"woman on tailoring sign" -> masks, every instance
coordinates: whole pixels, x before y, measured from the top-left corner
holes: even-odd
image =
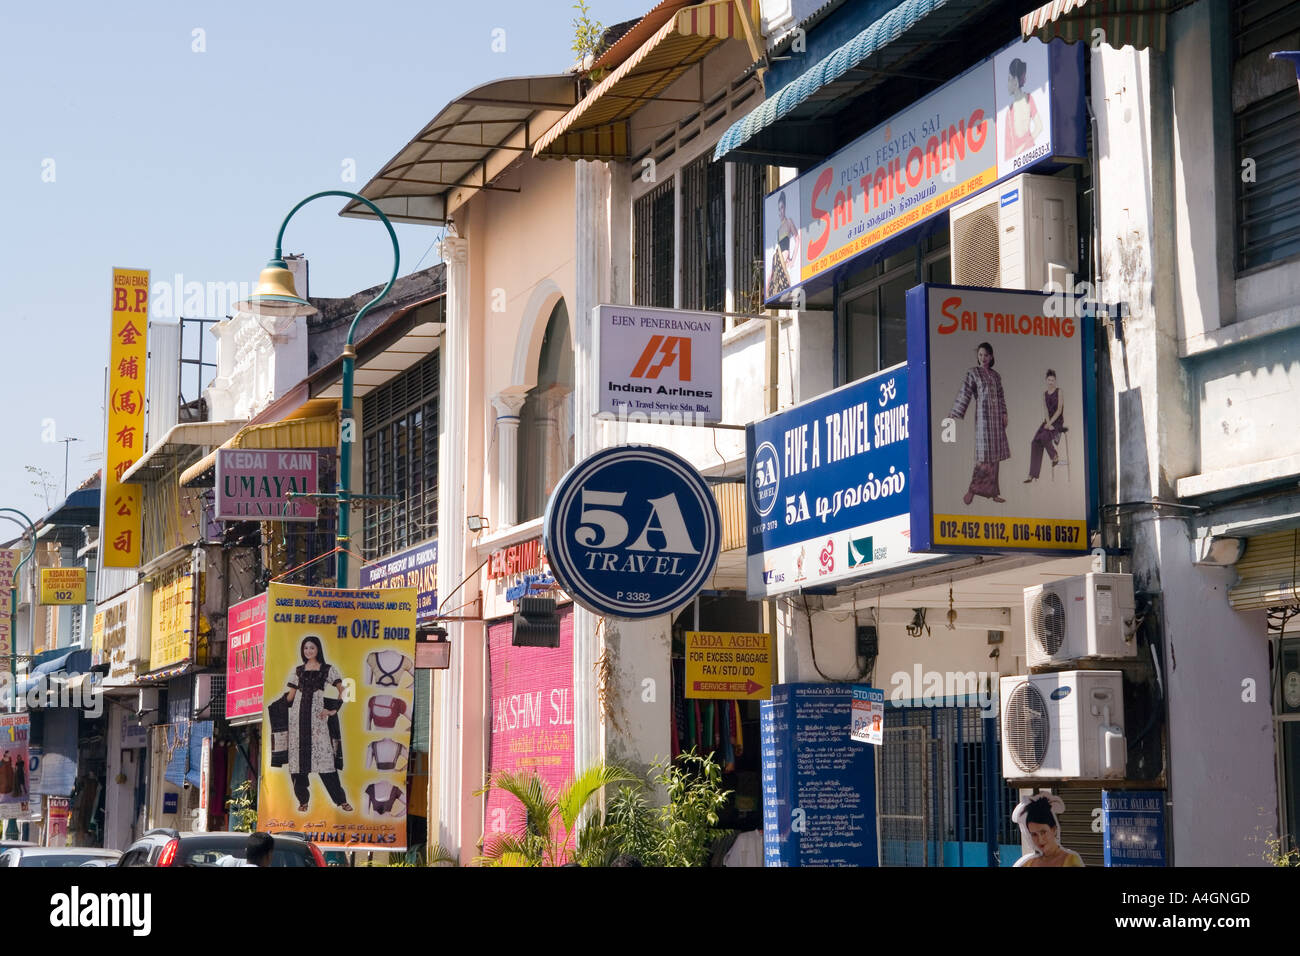
[[[970,484],[962,502],[969,506],[976,495],[986,497],[997,503],[1006,502],[1000,493],[999,478],[1000,462],[1011,457],[1006,429],[1008,418],[1001,377],[994,369],[995,359],[991,343],[983,342],[977,346],[977,364],[968,370],[949,414],[950,419],[962,419],[973,401],[975,406],[974,440],[975,450],[975,464]]]
[[[270,707],[273,736],[272,766],[287,765],[300,812],[306,812],[310,801],[310,774],[318,774],[333,802],[347,813],[353,811],[339,778],[343,763],[339,717],[343,694],[343,679],[337,668],[327,662],[320,639],[309,634],[300,643],[301,664],[295,668],[287,684],[287,693]],[[277,731],[277,724],[283,725],[283,739]]]

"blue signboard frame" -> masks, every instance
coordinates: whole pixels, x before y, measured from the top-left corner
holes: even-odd
[[[717,502],[707,482],[691,464],[671,451],[651,445],[624,445],[600,450],[572,468],[560,481],[547,504],[543,525],[543,546],[554,578],[575,601],[594,613],[624,619],[642,619],[673,612],[696,596],[711,576],[721,547],[721,518]]]
[[[925,283],[907,290],[906,301],[908,364],[911,374],[909,380],[909,404],[914,425],[910,446],[909,475],[911,490],[911,546],[914,551],[937,553],[1023,553],[1062,556],[1089,553],[1091,535],[1099,526],[1099,478],[1097,456],[1097,376],[1095,343],[1097,304],[1068,292],[1055,297],[1064,312],[1074,318],[1079,334],[1079,368],[1082,396],[1075,421],[1082,424],[1086,506],[1086,532],[1076,548],[1052,548],[1017,545],[998,547],[941,543],[934,541],[934,455],[930,425],[935,403],[931,401],[933,360],[928,317],[928,298],[931,289],[1022,297],[1041,303],[1050,297],[1041,292],[931,283]]]

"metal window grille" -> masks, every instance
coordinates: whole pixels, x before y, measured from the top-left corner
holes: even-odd
[[[362,417],[365,492],[369,494],[397,495],[397,500],[366,509],[364,544],[366,556],[372,558],[414,545],[436,534],[438,497],[438,421],[439,357],[436,352],[365,398]]]
[[[725,306],[725,163],[712,162],[707,154],[685,167],[682,174],[683,248],[682,262],[683,278],[682,306],[687,309],[721,311]]]
[[[1300,156],[1295,147],[1300,138],[1300,107],[1290,63],[1268,61],[1268,52],[1296,48],[1296,33],[1300,31],[1300,7],[1291,0],[1258,0],[1234,5],[1234,140],[1238,174],[1234,176],[1236,193],[1236,269],[1241,272],[1300,254]],[[1283,89],[1261,96],[1276,89],[1277,72],[1287,78]],[[1253,182],[1245,169],[1253,164]]]
[[[763,199],[768,178],[768,167],[749,163],[735,163],[733,169],[733,255],[735,312],[756,313],[763,309],[764,255],[762,232]]]
[[[671,178],[636,201],[634,205],[634,294],[637,305],[669,308],[673,306],[674,216],[674,183]]]

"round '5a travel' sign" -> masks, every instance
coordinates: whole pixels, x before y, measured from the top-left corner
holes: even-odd
[[[555,578],[577,602],[595,613],[630,619],[646,618],[675,610],[694,597],[712,573],[720,548],[720,516],[712,491],[695,468],[674,453],[654,446],[634,445],[605,449],[592,455],[566,473],[549,500],[544,523],[544,546]]]

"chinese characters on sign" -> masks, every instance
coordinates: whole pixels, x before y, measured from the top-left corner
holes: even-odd
[[[0,549],[0,601],[4,602],[0,610],[0,659],[7,658],[12,652],[10,630],[9,601],[17,566],[21,558],[20,549]]]
[[[104,567],[133,568],[140,565],[141,505],[141,487],[121,484],[121,477],[143,454],[149,287],[148,270],[113,269],[112,319],[107,391],[107,426],[103,513],[104,517],[103,562]]]

